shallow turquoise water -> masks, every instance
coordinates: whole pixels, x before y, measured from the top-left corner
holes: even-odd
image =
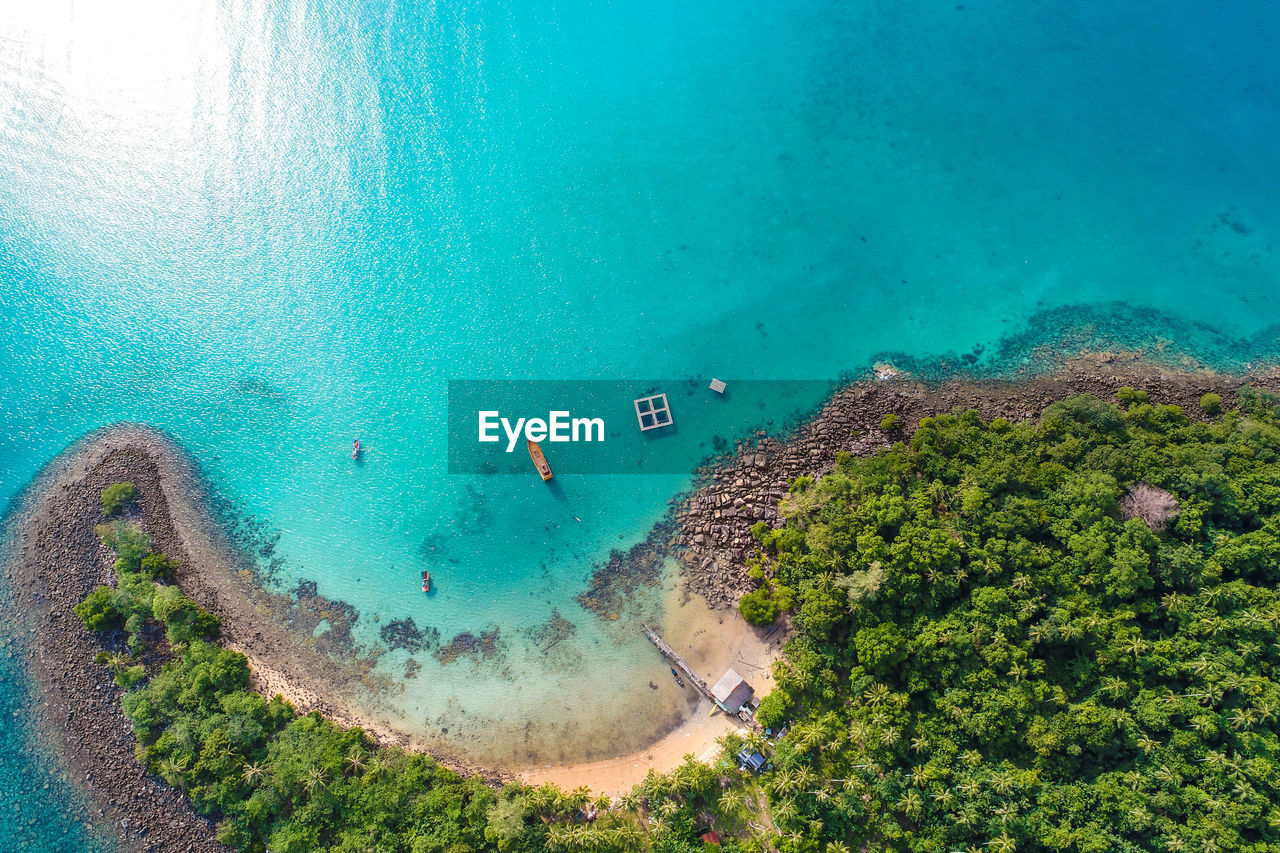
[[[194,453],[223,492],[280,531],[286,575],[316,577],[323,593],[353,602],[368,640],[378,617],[411,615],[445,634],[502,626],[514,669],[540,667],[520,637],[557,608],[581,628],[577,642],[623,685],[649,678],[643,643],[620,643],[572,602],[596,559],[641,537],[683,478],[563,477],[559,494],[530,479],[448,476],[443,442],[446,381],[459,378],[831,378],[891,350],[905,358],[984,350],[976,366],[997,372],[1062,339],[1149,345],[1161,336],[1211,362],[1234,367],[1275,353],[1280,106],[1278,20],[1264,3],[1077,3],[721,2],[406,3],[10,2],[0,6],[0,502],[12,497],[45,461],[86,430],[123,418],[167,428]],[[535,686],[431,660],[403,697],[403,714],[428,728],[462,719],[560,713],[588,696],[551,672]],[[788,411],[735,411],[727,422],[781,420]],[[424,566],[440,587],[429,601],[414,593]],[[364,466],[352,466],[347,449],[357,433],[367,448]],[[683,430],[691,454],[712,437]]]
[[[70,786],[65,771],[24,725],[28,719],[29,686],[9,643],[5,641],[0,648],[0,716],[0,754],[3,758],[4,771],[0,778],[0,851],[48,851],[52,853],[93,853],[111,849],[90,829],[92,814]]]

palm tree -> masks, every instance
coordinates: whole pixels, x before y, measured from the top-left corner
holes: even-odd
[[[796,789],[810,787],[814,782],[814,773],[810,767],[806,766],[802,766],[795,772],[794,783]]]
[[[881,683],[875,683],[865,690],[865,696],[869,705],[875,707],[883,703],[888,701],[892,694],[891,690],[888,686]]]
[[[585,785],[580,785],[568,794],[566,798],[566,805],[575,809],[581,809],[591,800],[591,792],[589,787]]]
[[[768,784],[769,789],[776,795],[780,796],[791,792],[796,789],[796,784],[794,776],[790,770],[783,769],[776,772]]]
[[[621,810],[627,812],[636,812],[639,808],[641,804],[641,798],[633,788],[632,790],[621,796],[617,802],[617,807]]]
[[[794,729],[790,739],[806,752],[811,751],[813,747],[821,741],[824,736],[824,732],[819,724],[815,722],[810,722]]]
[[[725,791],[719,799],[718,803],[721,812],[727,816],[731,817],[737,814],[741,808],[745,805],[745,795],[738,791],[730,789]]]
[[[526,798],[529,805],[544,823],[550,823],[549,812],[553,811],[560,796],[558,789],[548,783],[531,790]]]
[[[997,853],[1014,853],[1016,850],[1016,843],[1009,835],[1003,834],[990,842],[989,843],[990,848]]]
[[[265,770],[261,763],[247,763],[243,768],[242,775],[245,783],[252,786],[258,784],[264,776]]]
[[[898,807],[907,815],[913,817],[919,813],[923,806],[923,801],[918,791],[914,788],[909,790],[897,803]]]
[[[850,848],[845,843],[838,841],[830,841],[826,846],[825,853],[850,853]]]
[[[787,798],[773,807],[773,815],[779,820],[785,821],[795,817],[798,812],[795,802]]]
[[[183,773],[186,768],[186,759],[178,759],[171,755],[164,760],[160,766],[160,776],[170,785],[180,789],[184,789],[184,784]]]
[[[1119,698],[1126,692],[1128,685],[1123,679],[1113,676],[1109,676],[1102,679],[1102,689],[1107,692],[1114,698]]]
[[[312,766],[308,770],[303,780],[303,785],[309,794],[314,793],[317,788],[323,788],[327,782],[326,774],[318,767]]]
[[[346,763],[353,774],[358,774],[367,767],[367,756],[357,747],[353,747],[346,758]]]

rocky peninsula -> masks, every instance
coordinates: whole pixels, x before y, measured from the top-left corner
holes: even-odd
[[[8,520],[6,576],[19,635],[37,688],[39,720],[88,793],[104,823],[112,824],[129,850],[222,850],[210,821],[196,814],[182,793],[148,774],[134,757],[134,739],[109,672],[93,662],[101,640],[84,629],[71,608],[111,575],[109,556],[92,529],[102,520],[99,494],[109,484],[127,479],[138,486],[137,516],[159,550],[182,561],[175,580],[187,594],[223,619],[222,642],[248,656],[259,691],[283,694],[303,710],[315,710],[343,724],[358,725],[387,742],[408,742],[383,722],[352,711],[351,690],[370,674],[360,657],[297,643],[289,635],[311,618],[297,608],[320,607],[327,615],[342,613],[338,603],[309,601],[304,593],[283,602],[231,570],[235,557],[206,519],[202,480],[164,435],[143,427],[119,426],[89,436],[54,461],[28,489]],[[1031,419],[1050,403],[1080,392],[1110,399],[1122,385],[1146,390],[1153,402],[1179,404],[1191,418],[1203,417],[1198,400],[1211,391],[1229,402],[1244,383],[1280,391],[1280,377],[1275,372],[1231,377],[1205,372],[1163,372],[1159,367],[1111,355],[1078,359],[1057,375],[1014,382],[919,382],[900,376],[852,383],[838,392],[790,438],[760,437],[700,470],[696,488],[677,502],[650,539],[651,550],[676,551],[683,561],[685,595],[702,595],[712,606],[729,607],[749,588],[744,566],[752,551],[751,524],[779,524],[778,502],[795,476],[829,471],[838,452],[869,453],[905,436],[923,416],[974,407],[986,418]],[[479,769],[455,764],[464,773]]]

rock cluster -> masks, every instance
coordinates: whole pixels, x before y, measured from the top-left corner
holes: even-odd
[[[749,528],[761,520],[775,528],[782,524],[777,505],[793,480],[802,475],[820,476],[832,470],[838,453],[867,454],[907,437],[922,417],[974,408],[986,419],[1004,418],[1012,422],[1036,418],[1051,403],[1085,392],[1110,401],[1122,385],[1147,391],[1152,404],[1177,404],[1193,419],[1207,419],[1197,403],[1205,392],[1219,393],[1230,406],[1236,389],[1245,384],[1272,390],[1280,389],[1280,375],[1269,373],[1240,377],[1203,373],[1167,373],[1123,355],[1107,353],[1076,360],[1055,376],[1012,382],[1003,381],[926,383],[915,381],[889,370],[880,371],[876,380],[852,382],[832,396],[815,417],[781,440],[757,432],[752,441],[739,441],[730,455],[700,469],[695,491],[675,503],[672,512],[678,531],[674,540],[683,563],[687,589],[704,597],[713,606],[732,606],[752,587],[745,566],[757,547]],[[650,542],[666,540],[669,519],[651,533]],[[895,414],[902,429],[885,430],[881,424],[887,414]]]
[[[18,533],[17,558],[6,574],[29,635],[25,650],[28,666],[37,686],[35,715],[90,796],[99,821],[114,826],[126,849],[148,851],[231,851],[217,841],[213,823],[197,814],[184,795],[147,772],[134,756],[135,736],[120,707],[121,689],[114,684],[107,669],[92,662],[100,647],[99,638],[86,631],[71,609],[98,584],[111,582],[110,558],[94,533],[94,526],[103,521],[99,496],[104,487],[118,481],[135,479],[140,462],[127,451],[115,451],[80,481],[63,483],[52,500],[47,500]]]

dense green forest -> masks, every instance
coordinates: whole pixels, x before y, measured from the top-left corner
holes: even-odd
[[[975,412],[926,418],[901,443],[867,458],[841,456],[829,476],[798,479],[783,502],[784,528],[756,527],[760,550],[750,569],[760,588],[742,606],[754,620],[789,619],[793,630],[758,718],[786,735],[769,742],[756,733],[746,741],[770,755],[770,767],[760,778],[739,770],[733,758],[743,738],[725,738],[725,758],[713,768],[690,761],[670,775],[651,777],[616,804],[578,792],[510,785],[497,790],[449,772],[428,757],[373,747],[365,736],[250,693],[244,659],[209,642],[218,625],[164,582],[166,562],[147,552],[139,533],[119,524],[102,529],[121,557],[118,589],[94,592],[80,614],[96,630],[127,630],[139,655],[160,624],[177,654],[157,672],[119,653],[107,661],[132,688],[124,700],[148,766],[188,792],[200,810],[220,816],[223,837],[243,847],[276,851],[704,850],[703,832],[716,830],[723,850],[828,853],[859,850],[1280,851],[1280,686],[1273,682],[1280,614],[1280,418],[1275,397],[1245,389],[1233,411],[1206,397],[1207,424],[1125,389],[1119,406],[1086,396],[1062,400],[1032,423],[983,422]]]

